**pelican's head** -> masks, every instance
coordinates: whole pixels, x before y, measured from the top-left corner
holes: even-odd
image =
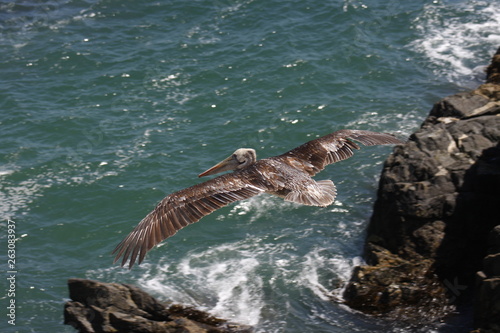
[[[256,153],[254,149],[248,148],[239,148],[230,156],[209,169],[199,175],[198,177],[202,177],[204,176],[211,175],[225,171],[242,169],[252,164],[256,161]]]

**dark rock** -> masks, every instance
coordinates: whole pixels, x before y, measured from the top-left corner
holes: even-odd
[[[376,257],[377,262],[376,266],[361,266],[355,268],[350,282],[345,291],[344,297],[349,300],[349,305],[368,314],[383,315],[387,318],[412,321],[416,315],[420,317],[425,316],[428,321],[433,321],[443,316],[446,312],[447,299],[443,287],[431,270],[432,260],[423,260],[417,263],[405,260],[381,247],[372,244],[372,250]],[[426,297],[431,294],[435,297]]]
[[[490,65],[488,67],[486,71],[487,77],[487,82],[489,83],[493,83],[500,84],[500,48],[499,48],[493,58]]]
[[[493,228],[489,235],[488,240],[489,247],[488,252],[490,254],[499,253],[500,251],[500,225],[497,225],[497,226]]]
[[[489,333],[500,332],[500,225],[498,225],[490,231],[488,239],[488,254],[483,260],[483,270],[476,273],[476,292],[474,306],[474,318],[475,326],[480,328],[478,331],[482,333]]]
[[[477,279],[478,280],[476,298],[474,309],[474,319],[476,327],[480,327],[479,332],[484,333],[495,333],[500,332],[500,277],[488,278],[480,272],[478,272]]]
[[[444,98],[443,100],[435,104],[429,115],[428,119],[424,122],[424,126],[428,123],[436,123],[444,118],[452,118],[461,119],[473,116],[477,110],[487,105],[490,101],[490,99],[484,96],[477,94],[474,92],[464,92]]]
[[[498,272],[500,268],[500,227],[496,227],[492,233],[488,234],[499,223],[500,189],[500,89],[499,80],[500,52],[494,58],[488,69],[488,82],[475,90],[447,97],[435,104],[421,128],[413,134],[405,145],[397,146],[385,163],[373,212],[368,229],[364,256],[368,265],[356,268],[345,290],[344,299],[349,306],[370,314],[417,322],[434,321],[452,311],[455,304],[470,300],[475,280],[480,300],[475,312],[480,314],[477,320],[477,327],[500,328],[500,312],[500,297],[498,293]],[[497,241],[488,245],[488,238]]]
[[[79,279],[69,279],[68,284],[71,301],[65,303],[64,316],[64,323],[72,326],[83,333],[117,332],[166,333],[174,332],[193,333],[227,333],[231,332],[248,333],[253,331],[249,326],[233,324],[221,319],[215,318],[204,312],[180,305],[166,304],[160,302],[142,290],[132,285],[113,283],[105,283],[91,280]]]
[[[483,261],[483,270],[487,277],[488,276],[499,276],[500,278],[500,253],[494,253],[496,254],[491,254],[485,257]]]

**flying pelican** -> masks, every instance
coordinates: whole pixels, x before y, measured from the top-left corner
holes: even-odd
[[[285,200],[305,205],[325,207],[333,203],[336,195],[336,187],[331,180],[314,181],[311,177],[322,170],[328,165],[351,157],[354,149],[360,148],[351,138],[367,146],[385,144],[402,144],[403,142],[389,134],[368,131],[343,129],[310,141],[281,155],[257,160],[255,149],[245,148],[237,149],[232,155],[199,175],[201,177],[231,170],[235,172],[224,174],[202,183],[192,186],[169,195],[159,202],[154,210],[147,215],[113,251],[116,255],[114,263],[123,255],[121,267],[129,261],[129,270],[137,260],[140,265],[149,250],[165,239],[173,235],[179,230],[220,208],[236,201],[246,199],[262,193],[267,193],[281,197]]]

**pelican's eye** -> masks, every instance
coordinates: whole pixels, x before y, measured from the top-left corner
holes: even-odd
[[[240,160],[236,154],[233,154],[233,159],[237,161],[237,163],[241,165],[242,164],[246,162],[246,160]]]

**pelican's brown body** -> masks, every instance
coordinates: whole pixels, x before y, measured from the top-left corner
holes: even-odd
[[[327,206],[334,202],[336,194],[335,186],[331,180],[315,181],[312,177],[327,165],[349,158],[353,155],[353,149],[359,149],[359,146],[349,139],[355,140],[365,145],[398,144],[403,142],[388,134],[357,130],[341,130],[306,143],[282,155],[256,160],[255,149],[241,148],[235,151],[231,156],[199,175],[200,177],[230,170],[234,171],[174,193],[164,198],[135,228],[115,249],[116,261],[123,255],[122,266],[128,261],[130,269],[137,259],[140,264],[146,253],[154,246],[163,240],[173,235],[180,229],[199,220],[214,211],[235,201],[246,199],[261,193],[266,193],[282,197],[286,200],[306,205],[319,206]]]

